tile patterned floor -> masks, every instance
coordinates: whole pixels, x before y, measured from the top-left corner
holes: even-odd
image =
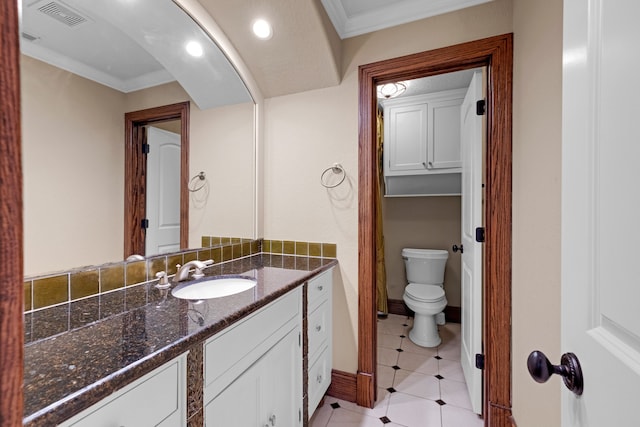
[[[440,333],[443,343],[437,348],[422,348],[412,343],[407,336],[413,319],[403,316],[389,315],[387,319],[378,320],[378,399],[374,408],[363,408],[351,403],[328,396],[323,406],[317,409],[310,423],[310,427],[371,427],[375,426],[400,427],[483,427],[483,420],[472,412],[469,398],[460,363],[460,324],[448,324],[440,327]]]

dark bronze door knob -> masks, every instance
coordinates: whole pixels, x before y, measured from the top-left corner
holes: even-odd
[[[452,248],[453,252],[455,253],[459,251],[460,251],[461,255],[463,252],[463,246],[462,244],[458,247],[455,243]]]
[[[530,374],[537,383],[545,383],[553,374],[557,374],[563,377],[564,384],[570,390],[577,395],[583,394],[583,377],[581,367],[577,357],[572,353],[566,353],[561,356],[561,361],[560,365],[553,365],[548,359],[543,352],[535,350],[529,356],[527,362],[527,366]]]

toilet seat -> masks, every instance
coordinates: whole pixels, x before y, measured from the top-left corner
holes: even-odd
[[[434,303],[442,301],[445,297],[445,293],[443,288],[437,285],[428,285],[412,283],[409,283],[405,289],[405,295],[410,298],[414,300],[419,302]]]

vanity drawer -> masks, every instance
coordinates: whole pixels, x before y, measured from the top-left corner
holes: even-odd
[[[69,427],[151,426],[163,426],[170,427],[183,426],[186,419],[185,403],[186,399],[186,356],[182,356],[166,364],[119,391],[108,397],[62,425]]]
[[[329,301],[323,301],[320,306],[315,309],[308,317],[308,338],[309,346],[308,350],[310,361],[315,358],[317,352],[327,341],[331,332],[329,329],[331,313],[329,309]]]
[[[309,418],[311,417],[328,388],[331,381],[331,371],[332,367],[331,358],[332,356],[329,348],[325,348],[318,359],[313,364],[309,369],[308,374],[308,398]]]
[[[327,299],[330,294],[330,288],[332,284],[332,275],[333,267],[308,281],[307,296],[308,309],[311,311],[319,304]]]
[[[300,316],[301,310],[301,292],[299,288],[288,293],[239,322],[226,329],[208,340],[204,346],[204,364],[205,396],[206,400],[214,396],[251,365],[274,344],[288,332],[284,326],[291,320]]]

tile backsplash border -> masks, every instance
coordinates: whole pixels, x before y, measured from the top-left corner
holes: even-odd
[[[101,294],[142,284],[156,280],[155,274],[163,270],[169,275],[176,274],[176,264],[182,264],[196,259],[204,261],[212,258],[216,264],[251,255],[261,252],[262,239],[257,240],[240,238],[217,238],[224,239],[222,244],[216,243],[196,249],[191,249],[165,255],[152,256],[144,260],[116,262],[93,266],[86,266],[70,270],[26,277],[24,281],[24,312],[27,313]]]
[[[307,242],[284,240],[249,239],[229,237],[202,236],[203,248],[191,249],[165,255],[154,256],[140,261],[125,261],[82,267],[70,270],[26,277],[24,281],[24,312],[28,313],[98,295],[139,285],[156,280],[155,274],[164,270],[169,276],[176,273],[176,264],[183,264],[194,259],[203,260],[213,259],[216,264],[263,252],[273,254],[306,256],[311,257],[337,258],[337,244],[329,243]]]

